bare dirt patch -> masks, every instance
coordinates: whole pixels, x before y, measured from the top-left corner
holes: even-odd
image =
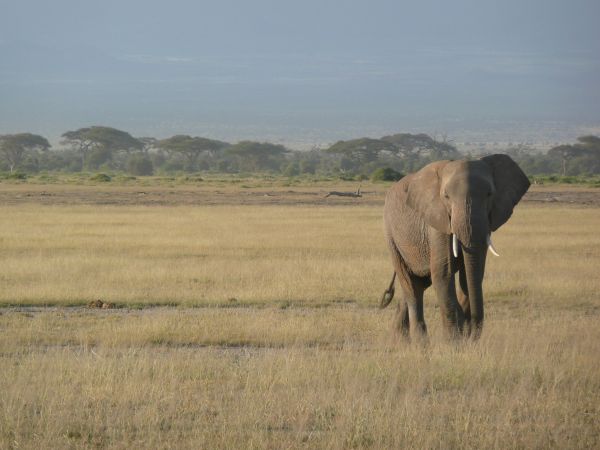
[[[121,205],[125,206],[138,205],[144,206],[219,205],[313,205],[321,206],[350,205],[383,205],[387,186],[383,185],[374,185],[362,191],[362,197],[351,197],[327,196],[331,188],[305,186],[289,188],[247,188],[232,187],[218,188],[213,186],[199,187],[184,186],[180,187],[155,186],[151,187],[129,186],[26,185],[6,185],[0,185],[0,205],[38,204],[45,205]],[[600,207],[600,189],[569,186],[532,186],[523,199],[524,202],[534,202],[552,204],[568,204]]]
[[[102,205],[115,205],[170,206],[193,205],[350,205],[365,205],[384,204],[385,188],[363,191],[361,198],[335,197],[325,197],[330,189],[309,187],[293,188],[273,188],[269,189],[253,188],[245,189],[241,188],[181,187],[153,187],[145,188],[126,186],[115,187],[54,185],[0,185],[0,205],[36,204],[51,205],[79,205],[83,204]]]
[[[529,202],[551,203],[565,204],[584,205],[596,207],[600,207],[600,190],[592,188],[570,187],[559,186],[546,188],[533,186],[527,193],[522,201]]]

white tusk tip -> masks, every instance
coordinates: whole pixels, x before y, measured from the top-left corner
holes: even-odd
[[[492,242],[491,239],[491,235],[488,235],[487,241],[488,247],[492,254],[498,257],[500,256],[494,247]]]
[[[458,239],[455,237],[457,236],[453,234],[452,237],[452,246],[453,254],[455,258],[458,258]]]

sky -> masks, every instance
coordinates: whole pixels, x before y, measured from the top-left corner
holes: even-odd
[[[600,123],[600,3],[596,0],[411,1],[241,0],[202,1],[106,0],[101,2],[82,0],[0,0],[0,133],[31,131],[55,137],[67,130],[90,125],[107,125],[131,131],[135,135],[167,136],[182,133],[225,139],[260,138],[275,140],[301,136],[316,140],[388,130],[403,131],[452,128],[453,124],[474,127],[498,123]]]

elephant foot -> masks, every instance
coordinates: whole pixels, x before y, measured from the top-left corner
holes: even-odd
[[[471,325],[471,331],[470,336],[471,340],[476,341],[480,338],[482,332],[483,324],[481,323],[476,323]]]
[[[463,337],[468,338],[471,336],[472,329],[470,320],[465,320],[463,327],[462,333]]]
[[[410,335],[410,331],[408,323],[403,323],[401,320],[400,323],[395,323],[393,332],[394,340],[400,342],[410,343],[411,340]]]
[[[446,341],[447,340],[452,342],[459,341],[464,335],[464,329],[462,329],[462,330],[457,327],[451,327],[445,330]]]
[[[428,333],[427,332],[427,328],[424,322],[417,322],[416,326],[411,326],[410,334],[411,338],[411,342],[419,346],[423,347],[427,347],[429,343]]]

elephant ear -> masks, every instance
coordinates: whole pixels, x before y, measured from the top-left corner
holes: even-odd
[[[430,164],[412,175],[410,181],[406,186],[407,200],[408,206],[418,212],[424,219],[426,223],[439,231],[447,234],[451,234],[450,217],[440,197],[440,172],[449,161],[439,161]]]
[[[494,197],[494,201],[490,215],[490,223],[491,231],[495,231],[509,219],[515,206],[526,192],[530,185],[528,178],[520,168],[509,156],[502,154],[495,154],[481,158],[481,160],[490,166],[492,170],[496,192]]]

